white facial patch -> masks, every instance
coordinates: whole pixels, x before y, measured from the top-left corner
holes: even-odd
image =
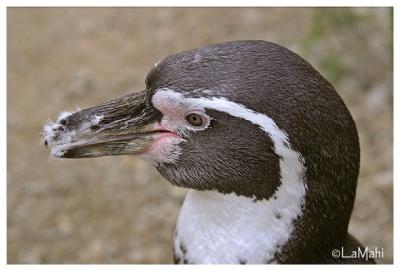
[[[293,221],[301,215],[306,191],[306,185],[303,179],[305,172],[303,157],[291,147],[287,134],[277,126],[274,120],[264,114],[258,113],[240,104],[230,101],[223,97],[199,98],[186,98],[182,94],[166,89],[161,89],[156,92],[157,97],[155,101],[162,106],[164,101],[173,101],[193,107],[214,109],[251,122],[267,133],[273,142],[275,153],[281,157],[279,161],[281,180],[281,184],[277,190],[271,198],[254,202],[253,199],[233,194],[223,194],[211,191],[190,191],[185,199],[177,224],[177,236],[175,240],[175,250],[178,257],[186,258],[196,263],[237,263],[242,260],[248,263],[265,263],[273,260],[274,256],[289,239],[294,229]],[[186,247],[184,256],[180,247],[182,243]]]
[[[211,119],[205,112],[204,107],[199,105],[188,102],[181,94],[174,92],[159,90],[154,94],[152,98],[152,102],[153,106],[159,110],[164,115],[161,121],[161,125],[167,129],[175,132],[180,135],[187,135],[189,131],[197,131],[206,129],[209,125]],[[189,124],[185,119],[189,113],[195,113],[201,115],[205,121],[202,126],[198,127],[194,127]]]

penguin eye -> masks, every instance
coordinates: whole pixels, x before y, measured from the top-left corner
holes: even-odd
[[[203,123],[203,119],[201,115],[195,113],[191,113],[192,114],[188,114],[186,117],[187,122],[191,125],[197,127],[201,126]]]

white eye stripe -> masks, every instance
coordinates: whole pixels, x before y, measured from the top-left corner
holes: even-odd
[[[208,128],[212,119],[205,111],[204,107],[200,105],[192,104],[183,99],[181,94],[174,92],[166,92],[162,90],[158,90],[153,96],[151,100],[153,106],[159,110],[160,110],[163,115],[161,122],[164,127],[168,129],[176,131],[179,135],[184,136],[188,136],[190,132],[195,132],[204,130]],[[187,120],[187,116],[191,114],[195,114],[200,115],[203,121],[202,125],[197,126],[193,125]]]
[[[160,89],[154,94],[168,99],[172,99],[180,102],[188,106],[199,108],[201,111],[205,112],[205,108],[213,109],[222,112],[229,114],[232,116],[244,119],[258,126],[270,136],[274,144],[274,151],[283,159],[280,159],[280,168],[282,183],[287,182],[286,190],[300,199],[304,197],[306,186],[302,179],[304,176],[304,160],[300,153],[293,150],[289,141],[288,136],[285,131],[281,130],[271,118],[266,115],[254,111],[240,104],[230,101],[223,97],[214,97],[206,98],[202,97],[198,98],[185,98],[182,94],[169,89]]]
[[[304,167],[303,162],[304,160],[300,154],[293,150],[289,141],[288,136],[285,131],[281,130],[271,118],[266,115],[254,111],[240,104],[230,101],[223,97],[214,97],[206,98],[202,97],[198,98],[185,98],[182,94],[169,89],[160,89],[154,94],[168,99],[172,99],[180,102],[188,106],[201,108],[201,112],[205,112],[205,108],[212,109],[229,114],[235,117],[241,118],[259,126],[262,130],[269,134],[274,144],[275,152],[280,156],[287,159],[280,159],[283,160],[281,167],[281,175],[290,170],[291,173],[286,176],[282,176],[283,179],[287,178],[291,180],[297,180],[304,184],[300,179],[304,174]],[[296,191],[301,195],[303,191]],[[286,164],[285,160],[289,160]]]
[[[289,141],[287,134],[277,126],[273,119],[265,115],[254,111],[240,104],[230,101],[223,97],[214,97],[206,98],[202,97],[198,98],[185,98],[182,94],[169,89],[159,89],[153,97],[157,95],[157,98],[164,100],[175,101],[175,103],[180,103],[186,106],[186,107],[197,108],[199,112],[205,112],[205,108],[213,109],[222,112],[226,113],[232,116],[244,119],[258,126],[270,136],[274,144],[274,151],[283,159],[280,159],[280,168],[282,183],[286,181],[288,182],[286,190],[301,199],[304,197],[306,186],[302,179],[304,176],[304,160],[300,153],[293,150]],[[204,128],[196,129],[188,125],[184,128],[194,131],[208,129],[209,123]]]

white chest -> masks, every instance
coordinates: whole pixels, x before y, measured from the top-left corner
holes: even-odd
[[[190,263],[228,263],[237,264],[241,263],[256,264],[268,263],[272,261],[275,253],[287,242],[293,230],[292,222],[301,212],[302,195],[290,194],[284,189],[280,189],[275,193],[276,199],[264,200],[255,202],[251,199],[233,194],[223,194],[216,192],[189,191],[182,207],[176,227],[176,236],[174,242],[175,255],[182,261],[186,260]]]

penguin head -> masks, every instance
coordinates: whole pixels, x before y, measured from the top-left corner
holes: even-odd
[[[290,180],[302,182],[307,189],[307,201],[329,209],[338,204],[342,207],[341,212],[345,213],[340,220],[347,226],[354,199],[359,163],[359,147],[357,133],[353,119],[343,102],[334,89],[314,68],[298,55],[279,45],[263,41],[239,41],[218,44],[173,55],[165,58],[150,71],[146,79],[146,90],[119,98],[75,113],[63,115],[56,123],[48,124],[45,128],[45,143],[51,147],[54,156],[65,158],[93,157],[107,155],[138,155],[153,162],[158,170],[167,180],[176,185],[199,190],[216,190],[222,193],[233,193],[258,200],[271,198],[283,182]]]

